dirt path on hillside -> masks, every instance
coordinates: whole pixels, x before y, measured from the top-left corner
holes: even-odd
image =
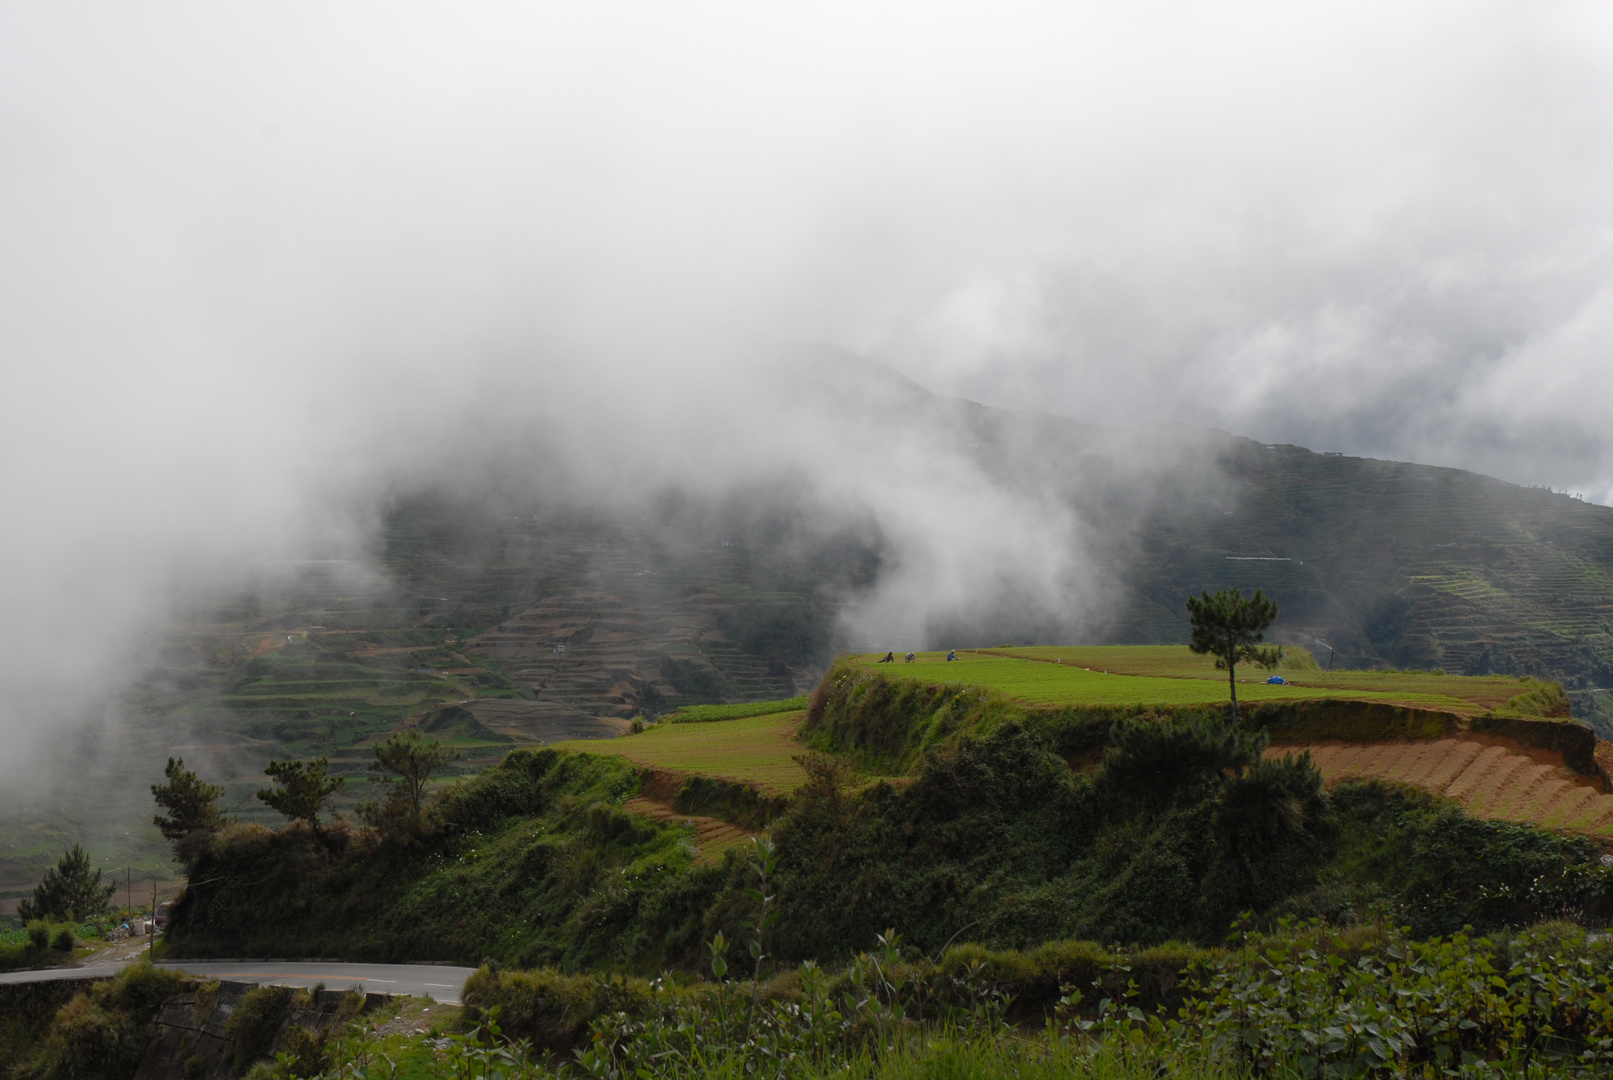
[[[1349,778],[1373,778],[1416,786],[1454,800],[1475,817],[1520,821],[1613,838],[1613,795],[1603,794],[1598,781],[1562,766],[1559,755],[1541,751],[1529,752],[1500,740],[1451,738],[1437,740],[1366,745],[1334,743],[1270,747],[1265,756],[1278,757],[1308,749],[1329,787]]]

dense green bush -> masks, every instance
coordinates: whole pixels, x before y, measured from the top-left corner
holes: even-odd
[[[295,824],[279,831],[241,825],[221,832],[195,873],[209,884],[189,888],[174,909],[169,947],[188,955],[343,955],[357,958],[478,960],[486,955],[515,963],[603,964],[623,967],[688,965],[698,958],[706,915],[729,872],[718,866],[696,865],[683,830],[624,811],[619,804],[639,789],[639,771],[618,758],[541,750],[512,752],[501,765],[446,791],[428,815],[432,827],[416,844],[392,844],[370,832],[333,827],[318,832]]]
[[[1305,1077],[1405,1075],[1410,1071],[1452,1075],[1607,1075],[1613,1071],[1613,947],[1605,937],[1592,941],[1575,927],[1547,926],[1539,932],[1500,942],[1460,935],[1421,942],[1396,936],[1352,963],[1312,944],[1254,937],[1209,964],[1187,989],[1188,1000],[1176,1020],[1151,1019],[1154,1037],[1207,1043],[1218,1059],[1244,1064],[1262,1074],[1288,1068]]]
[[[781,797],[765,795],[752,786],[729,780],[699,776],[686,776],[680,781],[672,800],[673,807],[681,813],[717,817],[746,828],[760,829],[786,811],[789,801]]]
[[[938,686],[914,680],[894,680],[877,673],[869,673],[841,663],[832,668],[812,696],[800,738],[814,749],[850,756],[869,772],[890,775],[908,771],[916,764],[924,750],[956,734],[988,730],[1004,720],[1023,720],[1026,710],[981,687],[958,685]]]
[[[1347,923],[1379,916],[1409,927],[1416,936],[1454,933],[1468,926],[1484,931],[1527,925],[1546,919],[1569,919],[1597,927],[1613,919],[1613,874],[1599,864],[1599,850],[1583,837],[1563,836],[1531,825],[1471,818],[1456,805],[1419,790],[1369,781],[1340,784],[1330,795],[1330,804],[1339,824],[1334,856],[1311,890],[1298,894],[1284,906],[1295,913]]]
[[[104,931],[100,924],[63,924],[45,920],[33,920],[22,930],[0,930],[0,972],[28,968],[59,966],[71,961],[74,948],[84,939],[98,938]]]
[[[902,790],[883,784],[858,797],[825,782],[808,783],[776,830],[781,854],[779,950],[791,958],[828,958],[848,942],[868,943],[881,928],[895,925],[914,945],[934,951],[963,933],[991,947],[1020,947],[1071,936],[1149,944],[1177,938],[1217,941],[1238,911],[1268,909],[1310,881],[1324,858],[1332,829],[1316,772],[1306,760],[1262,762],[1263,741],[1205,716],[1182,720],[1120,721],[1101,769],[1091,776],[1076,773],[1017,721],[1007,721],[988,734],[927,750],[916,779]]]
[[[181,973],[152,967],[148,962],[129,965],[114,978],[97,984],[76,995],[57,1011],[43,1040],[13,1072],[21,1080],[121,1080],[133,1074],[146,1045],[149,1022],[163,1000],[179,992],[187,981]]]
[[[1346,783],[1327,796],[1307,759],[1262,760],[1262,737],[1191,711],[1174,717],[1109,717],[1108,748],[1091,771],[1071,769],[1046,732],[1012,719],[925,748],[909,783],[860,786],[839,758],[808,757],[809,780],[777,823],[779,920],[770,950],[787,959],[832,962],[891,926],[930,953],[961,939],[1001,950],[1072,938],[1141,944],[1218,941],[1242,911],[1268,926],[1283,913],[1325,918],[1340,926],[1386,919],[1424,934],[1493,930],[1561,916],[1599,925],[1613,915],[1613,879],[1589,844],[1526,826],[1474,819],[1430,796],[1373,783]],[[516,752],[501,766],[452,788],[430,813],[433,827],[416,846],[392,844],[367,831],[239,826],[220,834],[175,912],[169,947],[193,955],[342,955],[360,959],[445,959],[648,972],[697,966],[712,933],[738,931],[746,904],[738,862],[697,863],[680,827],[632,814],[619,805],[643,783],[643,775],[617,758],[542,750]],[[698,794],[721,804],[726,788],[695,784],[677,794],[681,809]],[[1085,732],[1092,718],[1068,716],[1056,730]]]

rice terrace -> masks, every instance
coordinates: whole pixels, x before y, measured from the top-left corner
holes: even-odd
[[[1542,703],[1540,684],[1523,678],[1395,672],[1324,672],[1301,650],[1281,667],[1282,685],[1255,678],[1240,692],[1245,701],[1261,703],[1368,703],[1390,707],[1380,717],[1338,705],[1293,733],[1304,739],[1273,741],[1268,757],[1308,751],[1329,783],[1358,776],[1406,783],[1455,800],[1472,814],[1564,828],[1613,839],[1613,797],[1607,793],[1606,765],[1613,764],[1613,748],[1559,715],[1567,709]],[[915,653],[912,662],[895,661],[881,673],[880,653],[847,657],[847,667],[896,680],[977,688],[1025,706],[1142,708],[1214,705],[1225,700],[1224,678],[1211,659],[1174,646],[1084,646],[959,650],[950,662],[946,652]],[[608,744],[564,743],[572,749],[616,754],[650,770],[750,784],[768,795],[787,794],[806,779],[796,757],[809,749],[800,739],[805,699],[726,708],[750,719],[722,722],[721,710],[687,710],[644,732]]]

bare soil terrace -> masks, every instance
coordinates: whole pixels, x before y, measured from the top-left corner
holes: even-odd
[[[1521,821],[1613,839],[1613,795],[1605,794],[1601,780],[1566,769],[1559,755],[1495,738],[1469,737],[1373,744],[1324,743],[1305,746],[1272,746],[1265,756],[1280,757],[1308,749],[1329,787],[1347,779],[1369,778],[1412,785],[1453,800],[1475,817]]]

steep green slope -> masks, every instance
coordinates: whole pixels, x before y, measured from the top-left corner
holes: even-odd
[[[1567,914],[1599,926],[1613,913],[1613,873],[1600,868],[1591,842],[1503,822],[1478,821],[1426,796],[1357,783],[1326,792],[1307,758],[1262,759],[1263,738],[1194,711],[1035,717],[1007,707],[990,716],[965,714],[986,700],[959,690],[948,700],[863,696],[855,710],[831,703],[826,743],[907,771],[901,783],[859,781],[831,756],[804,759],[807,778],[775,821],[777,913],[770,946],[780,958],[838,961],[892,927],[922,953],[966,940],[1015,949],[1071,937],[1146,944],[1172,940],[1219,941],[1241,911],[1268,922],[1287,912],[1350,924],[1377,910],[1420,934],[1516,925]],[[217,837],[175,913],[168,946],[179,954],[434,958],[647,971],[700,966],[714,932],[738,940],[753,909],[749,873],[734,848],[716,865],[695,859],[692,824],[629,812],[645,777],[618,756],[529,748],[445,793],[424,836],[402,840],[346,829],[236,827]],[[1066,762],[1074,743],[1104,754],[1090,773]],[[962,721],[952,733],[910,723],[919,713]]]

